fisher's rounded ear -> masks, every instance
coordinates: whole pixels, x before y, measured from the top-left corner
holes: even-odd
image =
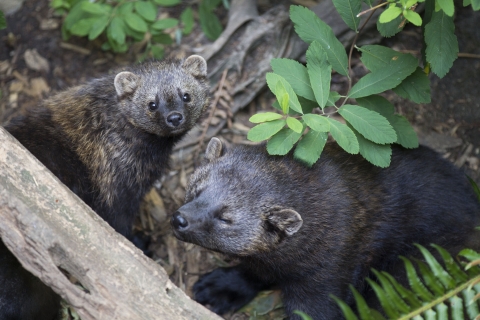
[[[130,72],[124,71],[125,72],[121,72],[116,75],[114,80],[114,84],[117,94],[119,97],[130,94],[134,92],[138,86],[139,82],[139,77],[136,75]]]
[[[224,146],[221,140],[215,137],[213,137],[207,146],[205,154],[205,161],[208,163],[220,157],[224,148]]]
[[[190,55],[184,62],[182,66],[183,69],[188,73],[195,77],[206,77],[207,75],[207,64],[204,58],[198,55]]]
[[[269,223],[275,227],[275,229],[282,231],[287,235],[290,236],[297,232],[303,224],[303,220],[299,213],[292,209],[285,208],[281,207],[271,207],[266,214]]]

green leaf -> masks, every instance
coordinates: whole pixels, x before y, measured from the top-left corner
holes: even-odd
[[[422,300],[431,301],[434,297],[421,281],[418,276],[414,266],[413,265],[411,261],[404,257],[400,256],[400,259],[402,259],[405,265],[406,270],[407,272],[407,276],[410,286],[412,289]]]
[[[219,37],[223,30],[221,23],[217,16],[211,12],[202,5],[200,5],[199,11],[200,19],[200,23],[202,30],[208,39],[214,41]]]
[[[124,15],[124,19],[126,23],[129,27],[135,31],[137,31],[143,33],[147,31],[148,27],[146,23],[138,14],[134,13],[128,13]]]
[[[4,14],[3,11],[0,10],[0,30],[5,29],[7,26],[6,19]]]
[[[279,132],[272,136],[270,140],[267,143],[267,150],[270,155],[284,155],[288,153],[292,149],[294,145],[300,138],[303,135],[294,131],[289,128],[282,128]],[[266,124],[269,122],[265,123]]]
[[[353,154],[357,154],[359,151],[359,145],[356,137],[353,131],[346,125],[338,121],[331,118],[327,118],[330,124],[330,132],[332,136],[343,149],[349,153]]]
[[[460,267],[455,261],[448,251],[439,246],[435,244],[430,245],[435,248],[440,254],[445,263],[445,266],[448,272],[448,273],[452,275],[454,280],[455,280],[456,285],[458,285],[464,282],[468,281],[468,276]]]
[[[412,260],[416,261],[424,282],[427,286],[432,292],[437,295],[441,295],[445,293],[445,289],[435,276],[428,266],[424,261],[418,259],[412,258]]]
[[[269,88],[277,97],[277,99],[279,98],[277,95],[277,83],[280,81],[285,89],[289,96],[289,107],[295,111],[303,114],[302,109],[297,97],[290,84],[281,76],[274,73],[268,73],[267,72],[266,77],[267,84]],[[283,94],[283,92],[280,93]]]
[[[250,129],[247,135],[247,139],[254,142],[257,142],[269,139],[271,137],[278,132],[285,126],[286,122],[283,118],[278,120],[271,121],[262,123]]]
[[[403,314],[407,314],[410,310],[410,308],[405,302],[402,298],[397,292],[394,287],[386,277],[380,272],[374,269],[372,269],[372,271],[380,282],[381,286],[385,292],[389,300],[391,300],[396,309],[402,313]]]
[[[290,17],[294,25],[296,32],[300,37],[301,39],[309,44],[315,40],[317,40],[327,54],[327,58],[334,70],[343,75],[349,77],[348,72],[348,58],[345,49],[339,40],[335,36],[331,28],[327,24],[320,20],[314,12],[301,6],[290,6]]]
[[[296,94],[310,100],[315,101],[315,97],[312,89],[310,84],[310,80],[307,72],[307,68],[298,62],[294,60],[290,59],[272,59],[271,64],[273,71],[277,74],[283,77],[286,81],[290,83],[293,89]]]
[[[168,7],[170,6],[174,6],[181,3],[181,0],[154,0],[154,2],[162,6]]]
[[[202,0],[201,3],[201,5],[205,7],[206,10],[211,11],[212,11],[221,4],[221,0]]]
[[[422,304],[415,294],[412,291],[408,290],[396,281],[393,276],[388,273],[384,271],[382,271],[382,275],[386,277],[399,293],[404,300],[407,301],[412,308],[419,308],[423,305]]]
[[[443,78],[452,66],[457,57],[459,52],[457,39],[454,33],[455,26],[454,25],[453,18],[446,15],[442,10],[438,12],[433,12],[431,20],[425,27],[426,57],[427,60],[430,64],[432,71],[441,78]]]
[[[473,10],[476,11],[480,10],[480,0],[471,0],[471,5]]]
[[[303,162],[309,166],[312,166],[319,159],[322,152],[327,141],[328,135],[326,132],[322,132],[311,130],[305,134],[297,145],[294,152],[294,158]]]
[[[357,308],[358,313],[361,319],[364,320],[368,320],[372,319],[372,315],[370,311],[371,311],[362,295],[350,284],[349,287],[350,291],[353,293],[355,300]]]
[[[360,154],[368,161],[374,165],[380,167],[385,168],[389,166],[391,162],[391,156],[392,152],[390,144],[380,145],[382,144],[377,144],[371,141],[366,139],[359,133],[355,129],[351,128],[355,134],[359,145]]]
[[[178,25],[178,20],[174,18],[166,18],[157,21],[151,25],[151,28],[157,30],[163,30],[174,27]]]
[[[377,95],[370,96],[356,99],[359,106],[363,107],[376,112],[383,116],[389,120],[393,115],[395,111],[394,106],[385,98],[381,96]]]
[[[480,189],[474,180],[468,176],[467,177],[480,203]]]
[[[153,45],[151,48],[151,50],[152,54],[155,59],[159,59],[159,60],[163,58],[164,54],[164,48],[161,46],[157,45]]]
[[[454,12],[454,1],[452,0],[436,0],[436,2],[439,6],[444,12],[447,15],[451,17],[453,16]]]
[[[457,296],[454,296],[449,299],[449,301],[452,311],[452,319],[465,319],[463,311],[463,302],[461,298]],[[448,315],[447,317],[444,319],[448,319]]]
[[[343,105],[337,112],[346,120],[359,132],[367,139],[379,144],[394,143],[397,139],[395,131],[386,118],[382,116],[378,113],[359,106],[351,105]]]
[[[357,98],[379,93],[398,86],[404,79],[416,70],[418,63],[416,58],[409,54],[400,54],[391,59],[388,64],[380,69],[373,71],[362,78],[353,86],[348,95],[351,98]]]
[[[297,97],[301,106],[302,110],[305,114],[310,113],[312,113],[312,110],[319,107],[316,101],[309,100],[300,96]],[[297,115],[299,114],[298,112]]]
[[[405,24],[401,22],[403,22],[403,16],[398,16],[398,17],[387,23],[380,23],[379,19],[378,21],[377,19],[377,29],[383,37],[391,37],[395,35],[402,30],[403,30]]]
[[[416,247],[420,249],[421,252],[429,266],[436,278],[440,280],[443,285],[446,289],[451,289],[455,288],[456,283],[454,279],[445,270],[429,251],[424,247],[419,244],[415,244]]]
[[[335,106],[335,104],[341,97],[341,96],[338,92],[334,91],[330,91],[328,99],[326,106]]]
[[[110,23],[110,24],[107,29],[107,36],[118,44],[121,45],[125,43],[125,23],[122,18],[118,17],[114,17]]]
[[[417,26],[421,26],[422,24],[422,20],[419,14],[412,10],[408,9],[407,9],[403,11],[403,15],[408,21]]]
[[[298,315],[300,316],[302,320],[313,320],[310,316],[303,312],[298,310],[294,310],[293,313]]]
[[[157,12],[157,8],[152,2],[146,1],[136,1],[134,5],[135,10],[141,17],[147,21],[154,21],[156,18]]]
[[[327,117],[315,114],[306,114],[302,116],[302,118],[307,126],[311,128],[313,130],[320,132],[329,132],[330,130],[330,122],[329,122]]]
[[[317,41],[313,41],[310,45],[306,53],[307,67],[308,74],[315,98],[321,109],[323,110],[327,103],[330,92],[330,87],[332,67],[327,60],[327,56],[321,45]]]
[[[379,45],[365,45],[358,49],[362,52],[361,60],[367,69],[373,72],[381,70],[389,67],[393,63],[401,59],[404,60],[403,63],[408,64],[413,64],[413,59],[415,59],[415,64],[418,65],[415,58],[410,54],[401,53],[387,47]]]
[[[182,21],[183,27],[183,31],[182,29],[183,34],[187,35],[190,34],[193,29],[194,23],[193,11],[191,7],[188,7],[181,13],[180,18],[181,23]]]
[[[402,10],[401,8],[396,6],[395,3],[392,3],[387,9],[383,11],[378,20],[381,23],[387,23],[395,19],[401,15],[402,14]]]
[[[173,43],[173,41],[169,34],[161,33],[153,36],[152,37],[153,42],[162,44],[169,45]]]
[[[78,21],[74,24],[70,30],[71,33],[78,36],[84,36],[88,35],[91,29],[93,24],[98,19],[96,18],[88,18],[86,19],[82,19]]]
[[[343,20],[349,28],[357,32],[360,18],[356,16],[360,13],[362,1],[360,0],[333,0],[332,2]]]
[[[398,319],[400,316],[399,312],[396,309],[393,303],[389,298],[384,290],[375,282],[368,278],[366,278],[367,283],[372,287],[376,294],[381,305],[387,316],[391,319]]]
[[[400,115],[394,115],[392,119],[389,119],[391,124],[394,129],[396,133],[397,137],[396,143],[400,144],[405,148],[416,148],[419,146],[418,139],[417,135],[410,124],[406,118]]]
[[[276,113],[270,112],[267,112],[263,113],[258,113],[250,117],[249,121],[253,123],[259,123],[271,121],[281,119],[282,117],[282,115]]]
[[[277,81],[275,88],[275,94],[280,105],[281,109],[284,114],[288,114],[289,110],[289,102],[290,98],[288,93],[285,88],[285,87],[282,82],[283,81]]]
[[[89,40],[93,40],[97,38],[106,28],[108,24],[109,20],[109,16],[108,15],[104,15],[96,19],[96,20],[93,24],[89,32],[88,37]]]
[[[96,15],[109,14],[110,10],[107,8],[111,8],[110,6],[106,6],[101,4],[87,1],[81,3],[81,7],[82,11]]]
[[[393,88],[393,91],[398,95],[402,97],[410,100],[417,103],[431,103],[430,81],[425,73],[420,67],[417,67],[416,71],[403,80],[397,87]]]
[[[346,320],[358,320],[357,316],[355,314],[351,308],[343,301],[335,296],[331,294],[329,296],[336,302],[342,311],[343,314]]]
[[[287,117],[286,121],[287,125],[289,128],[297,133],[302,133],[303,131],[303,124],[298,120],[292,117]]]
[[[118,12],[122,15],[124,15],[133,12],[134,4],[133,2],[127,2],[125,3],[124,3],[118,7]]]

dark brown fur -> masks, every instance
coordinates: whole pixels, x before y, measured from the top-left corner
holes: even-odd
[[[205,60],[198,56],[191,56],[184,61],[174,60],[146,63],[116,74],[108,75],[59,93],[46,100],[39,106],[28,111],[25,116],[14,118],[5,128],[64,183],[118,232],[126,236],[130,235],[133,221],[142,197],[166,168],[173,147],[196,123],[208,106],[209,98]],[[51,319],[52,310],[58,310],[58,297],[43,305],[36,303],[44,296],[55,296],[51,290],[32,277],[28,277],[17,261],[16,263],[0,265],[0,283],[14,277],[18,277],[7,291],[0,291],[0,301],[9,301],[9,308],[0,308],[0,319],[30,319],[27,314],[36,315],[34,319]],[[11,255],[0,241],[1,255]],[[13,261],[14,256],[4,258]],[[34,291],[31,287],[40,288]]]
[[[193,173],[186,193],[186,202],[171,219],[175,235],[179,238],[234,257],[241,261],[238,267],[217,269],[201,278],[194,286],[195,298],[201,303],[210,305],[214,311],[221,313],[241,307],[259,290],[275,284],[281,288],[287,313],[291,318],[300,319],[291,312],[299,309],[316,319],[341,319],[341,312],[328,294],[334,294],[352,305],[353,299],[347,285],[352,284],[365,298],[375,300],[371,290],[365,284],[364,278],[370,275],[370,268],[391,272],[395,276],[401,276],[404,269],[399,255],[408,256],[419,253],[413,244],[418,243],[427,246],[434,242],[455,254],[465,247],[480,248],[480,235],[473,229],[480,224],[480,205],[466,178],[459,170],[426,147],[410,150],[394,146],[391,167],[384,169],[375,167],[359,156],[347,154],[335,144],[327,144],[319,161],[310,169],[294,160],[292,156],[280,157],[267,155],[264,146],[238,146],[226,151],[218,139],[212,139],[207,149],[206,164]]]

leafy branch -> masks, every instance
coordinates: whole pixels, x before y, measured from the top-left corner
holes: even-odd
[[[274,73],[267,74],[267,84],[278,100],[272,105],[282,113],[276,116],[271,113],[253,116],[250,121],[256,124],[246,137],[252,141],[268,140],[267,151],[273,155],[284,155],[294,149],[293,156],[311,167],[319,159],[329,133],[345,151],[354,154],[359,153],[370,162],[381,167],[389,167],[391,156],[391,143],[397,143],[408,149],[418,147],[417,136],[405,117],[394,113],[394,106],[379,94],[391,90],[401,97],[417,103],[430,103],[430,81],[427,74],[430,70],[441,77],[447,73],[457,56],[458,46],[454,31],[452,13],[449,2],[453,7],[453,0],[426,0],[425,13],[423,19],[415,11],[419,0],[391,0],[372,7],[370,16],[382,6],[388,6],[377,23],[377,28],[383,36],[391,36],[402,30],[403,26],[408,22],[424,26],[426,47],[423,67],[419,66],[417,59],[409,53],[403,53],[378,45],[356,46],[356,41],[366,22],[359,29],[361,0],[333,0],[335,7],[346,24],[357,33],[347,57],[344,47],[335,36],[332,29],[307,8],[296,6],[290,7],[290,17],[300,38],[309,44],[306,56],[306,66],[290,59],[274,59],[270,62]],[[361,53],[361,61],[370,72],[353,85],[351,75],[351,58],[354,47]],[[332,70],[346,77],[349,84],[348,91],[345,96],[330,90],[331,74]],[[341,115],[345,123],[332,119],[333,114]]]

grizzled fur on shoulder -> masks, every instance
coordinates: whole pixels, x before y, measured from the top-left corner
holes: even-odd
[[[193,55],[184,60],[169,60],[144,63],[120,72],[102,77],[59,93],[46,100],[39,106],[29,110],[25,115],[13,119],[5,128],[66,185],[118,232],[128,237],[142,198],[155,181],[167,167],[172,148],[197,122],[208,106],[209,100],[209,89],[207,81],[207,68],[205,60],[201,56]],[[16,303],[13,307],[18,309],[37,292],[18,282],[18,286],[13,286],[9,293]],[[8,272],[15,272],[21,277],[20,265],[17,261],[16,269],[0,265],[0,278]],[[4,319],[4,312],[0,309],[0,318]],[[28,319],[18,314],[16,319]]]
[[[464,247],[480,248],[480,235],[474,229],[480,222],[480,205],[464,174],[426,146],[410,151],[394,145],[391,166],[385,169],[375,167],[359,156],[347,154],[335,144],[327,144],[319,161],[309,169],[293,159],[291,155],[285,157],[269,156],[263,146],[239,146],[227,151],[218,139],[214,137],[207,148],[205,164],[192,173],[186,195],[186,204],[175,213],[171,221],[176,237],[231,256],[240,260],[240,265],[230,269],[217,269],[201,278],[194,286],[195,300],[211,306],[216,313],[223,313],[247,303],[259,290],[275,284],[281,288],[287,313],[291,318],[300,319],[291,313],[298,309],[317,319],[340,319],[342,313],[328,295],[333,294],[351,304],[354,300],[347,286],[351,283],[371,304],[376,302],[373,292],[365,284],[364,278],[370,275],[370,269],[384,270],[401,277],[405,268],[398,255],[410,256],[418,253],[414,243],[425,245],[435,243],[455,254]]]

